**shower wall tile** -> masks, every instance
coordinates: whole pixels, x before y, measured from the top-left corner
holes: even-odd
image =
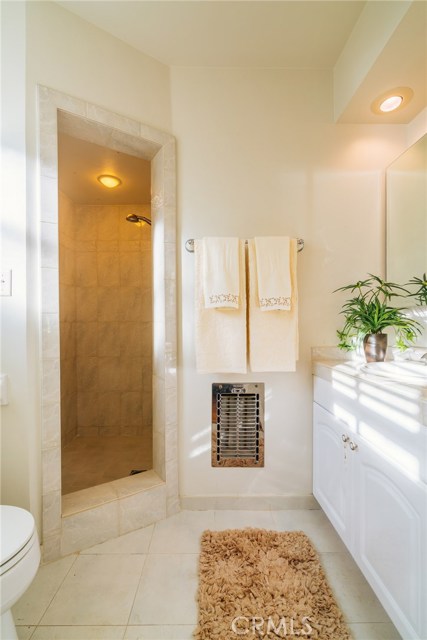
[[[42,460],[43,468],[42,487],[43,495],[50,493],[50,492],[60,490],[60,479],[61,475],[60,460],[60,447],[53,447],[42,451]]]
[[[58,225],[54,223],[41,222],[41,266],[43,267],[58,268]]]
[[[88,207],[84,205],[76,205],[75,222],[75,237],[76,245],[80,250],[91,251],[96,251],[97,225],[97,212],[93,210],[95,207]],[[88,248],[90,245],[91,249]]]
[[[43,364],[42,379],[42,391],[45,403],[47,404],[54,403],[60,398],[60,365],[59,358],[53,358],[51,359],[45,359]]]
[[[109,322],[97,322],[97,353],[98,357],[107,356],[120,356],[120,342],[118,338],[121,324],[117,321],[111,321]]]
[[[66,246],[61,261],[70,265],[64,277],[70,288],[63,289],[64,305],[69,328],[64,325],[64,341],[72,325],[75,329],[75,360],[78,395],[76,407],[78,433],[92,433],[96,428],[101,435],[140,435],[143,428],[152,423],[152,395],[151,388],[152,366],[152,279],[151,230],[148,225],[141,228],[125,222],[125,218],[130,212],[151,217],[150,205],[103,206],[99,205],[75,205],[74,228],[68,228],[66,241],[70,242],[69,231],[74,233],[73,244]],[[69,300],[74,291],[74,308]]]
[[[120,535],[139,528],[145,527],[166,517],[166,488],[164,484],[151,488],[150,491],[142,491],[119,501],[119,511]]]
[[[99,392],[99,423],[101,428],[108,427],[120,427],[121,421],[121,392],[113,391],[107,392]]]
[[[123,383],[121,375],[120,362],[120,357],[103,357],[98,359],[98,388],[104,391],[122,391],[123,387]]]
[[[96,215],[97,215],[97,230],[98,252],[100,249],[100,242],[116,242],[116,251],[118,248],[118,240],[120,229],[119,208],[116,206],[107,207],[106,205],[98,208]]]
[[[97,252],[85,251],[86,252],[76,251],[75,260],[75,278],[77,287],[96,287],[98,283],[97,278]]]
[[[93,286],[94,287],[76,287],[75,291],[76,301],[76,321],[87,322],[96,321],[98,318],[98,310],[97,287]]]
[[[89,392],[83,391],[78,394],[77,405],[78,427],[80,433],[81,427],[98,427],[98,392]]]
[[[79,357],[76,364],[77,368],[77,387],[78,391],[98,391],[98,359],[95,357],[81,358]]]
[[[59,273],[57,268],[51,268],[41,267],[42,277],[42,283],[41,294],[43,311],[47,313],[53,313],[57,312],[59,305]]]
[[[96,120],[98,122],[118,130],[115,133],[118,138],[122,139],[124,134],[121,132],[125,132],[133,136],[139,136],[140,128],[140,123],[129,118],[106,110],[99,106],[87,103],[87,117],[92,120]]]
[[[98,287],[97,291],[98,309],[98,319],[102,321],[117,321],[121,319],[123,310],[122,308],[122,304],[126,305],[127,300],[122,294],[121,288],[117,286],[110,287]]]
[[[119,335],[120,353],[123,355],[133,356],[132,355],[138,356],[142,355],[143,342],[144,336],[140,322],[124,322],[126,321],[120,323]]]
[[[120,367],[123,389],[129,391],[141,391],[143,388],[143,377],[146,360],[141,357],[133,357],[130,355],[125,355],[120,358]]]
[[[76,308],[75,289],[74,285],[62,284],[61,282],[59,291],[60,311],[60,316],[61,322],[66,322],[73,323],[76,318]],[[62,338],[62,331],[61,333],[61,340]]]
[[[48,177],[50,176],[41,175],[40,182],[40,214],[42,222],[47,222],[58,223],[58,183],[56,178]]]
[[[76,356],[96,357],[98,353],[97,347],[98,337],[98,322],[78,322],[75,324],[76,336]]]
[[[43,500],[43,533],[49,535],[59,530],[59,525],[61,521],[61,495],[59,490],[52,491],[44,495]]]
[[[138,287],[142,285],[143,281],[143,269],[142,258],[143,254],[139,252],[132,252],[130,253],[120,252],[120,283],[124,286],[133,286]]]
[[[55,403],[43,405],[42,410],[42,439],[43,447],[47,449],[48,448],[59,447],[60,443],[60,428],[61,424],[60,417],[60,403],[59,401]]]
[[[78,550],[89,547],[119,535],[118,501],[113,501],[96,508],[94,508],[62,518],[62,531],[61,554],[66,555]]]
[[[126,429],[129,427],[142,427],[142,393],[139,391],[127,392],[127,391],[121,394],[121,426]]]
[[[147,302],[146,298],[148,297],[142,293],[139,287],[124,286],[120,288],[120,300],[121,320],[124,321],[128,320],[143,321],[151,318],[150,317],[145,309]],[[143,303],[143,298],[145,299]]]
[[[98,287],[120,287],[120,258],[118,252],[97,252],[97,271]]]
[[[96,244],[97,248],[97,251],[102,252],[118,252],[119,250],[119,241],[117,237],[116,239],[112,240],[97,240]]]
[[[59,313],[42,313],[42,347],[43,357],[47,358],[58,357],[59,351]]]
[[[62,285],[68,285],[75,286],[75,253],[74,248],[67,246],[67,240],[61,236],[60,243],[59,262],[60,276]]]

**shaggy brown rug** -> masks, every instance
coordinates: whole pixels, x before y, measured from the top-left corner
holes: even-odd
[[[351,636],[326,579],[315,549],[307,536],[302,532],[278,532],[259,529],[205,531],[202,536],[199,566],[199,584],[198,597],[199,613],[198,626],[193,636],[198,640],[238,640],[241,636],[248,640],[255,638],[289,638],[296,637],[323,640],[350,640]]]

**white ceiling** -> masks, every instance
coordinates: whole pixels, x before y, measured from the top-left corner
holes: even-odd
[[[58,4],[145,54],[169,66],[313,68],[334,69],[341,54],[363,20],[364,11],[373,5],[392,10],[400,0],[382,0],[375,2],[344,0],[322,1],[288,0],[150,0],[56,0]],[[427,0],[403,3],[409,8],[355,88],[346,107],[338,116],[341,123],[409,123],[427,104]],[[110,202],[135,203],[149,202],[149,177],[138,181],[144,192],[134,190],[132,185],[141,169],[135,169],[135,163],[144,161],[130,156],[125,169],[125,154],[73,139],[63,134],[62,145],[67,151],[67,165],[59,158],[63,169],[62,188],[67,192],[79,193],[84,202],[98,204],[107,196]],[[383,116],[374,115],[369,106],[380,95],[392,87],[409,86],[414,90],[414,97],[406,108]],[[102,172],[131,176],[130,182],[107,194],[92,180],[90,189],[88,175],[95,176]],[[378,26],[366,36],[366,51],[370,50],[382,28]]]
[[[128,1],[58,0],[63,7],[127,43],[136,49],[170,66],[286,67],[291,68],[331,68],[335,63],[353,28],[366,2],[349,0],[339,1],[259,1],[208,1]]]

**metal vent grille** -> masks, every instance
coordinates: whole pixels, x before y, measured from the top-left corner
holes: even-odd
[[[212,466],[264,466],[264,434],[263,430],[264,408],[264,383],[232,384],[222,383],[212,385]]]

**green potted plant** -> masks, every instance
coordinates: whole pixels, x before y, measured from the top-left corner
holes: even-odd
[[[421,332],[421,325],[415,320],[406,315],[406,308],[392,306],[390,302],[393,297],[407,295],[408,291],[402,286],[384,280],[378,276],[369,274],[369,278],[339,288],[334,291],[349,291],[353,296],[344,303],[341,313],[345,318],[344,326],[336,332],[340,341],[338,347],[345,350],[354,350],[362,342],[367,362],[378,361],[384,361],[387,347],[387,335],[383,331],[389,327],[394,329],[396,336],[396,346],[403,351]]]
[[[415,285],[418,287],[416,291],[408,295],[415,297],[416,302],[420,306],[427,306],[427,277],[425,272],[421,278],[415,277],[415,276],[409,281],[408,285]]]

